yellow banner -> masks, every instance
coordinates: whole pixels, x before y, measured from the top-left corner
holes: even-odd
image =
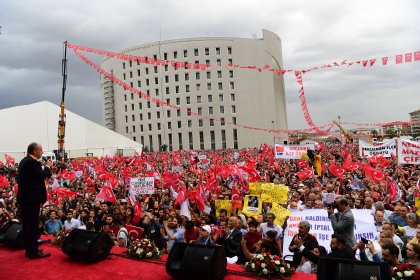
[[[419,218],[420,216],[420,197],[415,197],[415,201],[416,213]]]
[[[232,206],[232,201],[230,200],[215,200],[216,215],[216,219],[219,215],[219,211],[222,209],[228,210],[227,211],[227,217],[229,217],[231,216]]]
[[[250,194],[253,195],[260,195],[261,193],[261,185],[265,183],[262,182],[252,182],[248,184],[250,185],[249,186]]]
[[[250,193],[252,195],[256,195],[261,196],[263,202],[269,202],[281,204],[287,204],[289,188],[287,186],[279,184],[268,183],[262,182],[258,182],[254,183],[250,183],[249,185]]]
[[[290,217],[291,212],[287,209],[281,206],[276,203],[272,203],[272,208],[270,209],[270,213],[273,213],[276,217],[274,223],[280,226],[283,226],[284,222],[289,215]]]
[[[244,201],[244,203],[242,213],[243,213],[248,216],[258,216],[262,211],[262,201],[261,197],[253,195],[246,195]]]

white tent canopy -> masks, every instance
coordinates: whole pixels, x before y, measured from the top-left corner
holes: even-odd
[[[25,156],[27,147],[30,142],[39,142],[43,147],[44,152],[49,151],[57,150],[58,146],[57,142],[58,136],[58,121],[61,107],[46,101],[4,109],[0,111],[0,161],[4,161],[4,153],[13,156],[17,161]],[[125,155],[135,154],[134,152],[141,153],[142,145],[130,139],[82,117],[67,110],[66,109],[65,150],[71,158],[91,155],[100,157],[105,155],[112,156],[118,153]]]

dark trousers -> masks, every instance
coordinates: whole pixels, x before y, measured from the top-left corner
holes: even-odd
[[[21,204],[21,210],[23,230],[23,235],[25,248],[27,254],[35,254],[38,250],[38,242],[37,242],[39,235],[38,225],[39,221],[40,205],[39,203],[28,202]]]

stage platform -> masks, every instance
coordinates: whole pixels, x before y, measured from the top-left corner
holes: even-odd
[[[57,279],[64,280],[87,279],[91,280],[108,279],[161,279],[168,280],[172,278],[166,273],[165,267],[166,255],[162,256],[162,260],[148,261],[140,261],[127,258],[123,252],[127,249],[114,247],[111,254],[107,260],[92,264],[74,261],[64,254],[59,247],[47,243],[39,247],[46,252],[53,254],[47,258],[30,260],[24,256],[24,250],[18,250],[5,247],[0,244],[0,273],[1,279],[8,280],[38,280]],[[228,272],[224,280],[260,279],[245,271],[243,267],[234,264],[227,267]],[[290,280],[316,280],[316,275],[296,273]]]

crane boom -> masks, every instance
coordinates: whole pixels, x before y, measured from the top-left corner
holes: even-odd
[[[333,120],[333,122],[340,130],[343,134],[344,136],[347,140],[347,142],[353,142],[353,140],[351,136],[337,121]]]
[[[57,152],[58,156],[58,160],[60,160],[64,163],[65,155],[64,145],[65,141],[65,126],[66,122],[65,107],[65,102],[64,104],[66,87],[67,75],[67,57],[66,59],[67,51],[67,42],[68,41],[64,42],[64,56],[62,60],[62,76],[63,78],[62,95],[60,107],[60,111],[58,125],[58,150]]]

